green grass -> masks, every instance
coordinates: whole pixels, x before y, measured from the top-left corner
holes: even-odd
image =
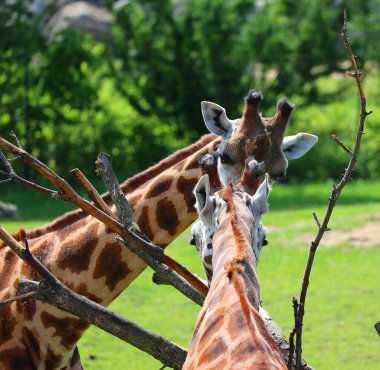
[[[317,369],[377,369],[380,362],[379,339],[372,326],[380,319],[379,269],[380,263],[380,248],[360,248],[345,244],[333,247],[325,247],[322,242],[317,254],[311,278],[306,308],[303,355]],[[292,326],[292,314],[291,299],[292,295],[298,296],[310,242],[302,240],[298,235],[317,231],[312,212],[316,212],[321,220],[325,211],[330,184],[311,184],[307,185],[276,185],[270,197],[270,213],[263,219],[269,229],[268,238],[269,244],[262,252],[259,269],[263,305],[287,334]],[[152,272],[147,270],[111,305],[111,309],[183,346],[188,345],[199,308],[170,287],[156,286],[150,281]],[[161,364],[147,355],[95,328],[91,328],[80,341],[80,351],[86,369],[158,369]],[[334,229],[347,230],[364,224],[375,215],[380,215],[380,182],[352,182],[345,190],[329,225]],[[16,192],[11,188],[0,195],[1,200],[18,201],[21,209],[21,218],[16,221],[0,221],[11,231],[43,224],[46,220],[71,207],[62,201],[50,200],[29,191]],[[188,244],[188,231],[177,239],[167,250],[170,255],[179,260],[191,270],[203,276],[198,255]]]

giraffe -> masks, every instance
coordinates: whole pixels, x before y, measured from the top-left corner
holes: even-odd
[[[204,223],[200,217],[199,219],[195,221],[191,227],[191,235],[190,244],[194,246],[200,254],[202,263],[205,271],[208,286],[210,287],[213,274],[212,260],[213,250],[213,245],[212,241],[216,228],[215,223]],[[258,162],[254,159],[246,160],[246,165],[240,183],[244,186],[244,190],[249,194],[254,194],[257,189],[257,173],[261,173],[261,169],[263,164]],[[205,155],[203,161],[203,162],[207,161],[207,165],[205,171],[209,176],[209,181],[204,180],[200,181],[194,191],[196,192],[202,182],[203,181],[208,193],[214,193],[217,188],[210,183],[212,178],[215,176],[215,169],[216,165],[215,160],[211,155]],[[198,211],[198,214],[202,214],[202,208],[197,202],[195,206]],[[262,246],[268,245],[268,241],[265,237],[262,242]],[[207,207],[204,207],[207,214]],[[257,263],[259,258],[257,254]]]
[[[270,190],[267,176],[254,195],[249,195],[240,184],[235,186],[231,184],[221,191],[211,196],[208,175],[204,175],[195,188],[196,204],[200,219],[205,226],[216,227],[213,239],[214,251],[212,258],[213,276],[208,294],[197,321],[183,370],[240,369],[281,370],[286,369],[281,353],[259,313],[260,297],[260,288],[256,268],[261,246],[265,238],[266,232],[261,222],[262,215],[268,212],[267,198]]]
[[[48,225],[26,232],[30,250],[56,277],[73,290],[105,306],[110,304],[147,266],[135,255],[114,239],[115,235],[101,223],[80,211],[73,211],[57,219]],[[132,207],[137,222],[144,233],[155,243],[164,248],[194,221],[197,214],[193,206],[192,189],[202,175],[202,170],[198,161],[199,157],[216,152],[222,142],[232,150],[235,142],[227,143],[235,137],[232,131],[241,136],[239,125],[244,128],[240,121],[245,122],[243,115],[243,119],[229,122],[229,126],[221,137],[214,133],[183,149],[154,166],[124,183],[122,187]],[[74,369],[81,368],[80,360],[76,345],[83,333],[88,328],[88,324],[73,316],[41,302],[30,299],[22,302],[18,301],[4,307],[0,320],[0,368],[16,369]],[[21,278],[39,279],[34,272],[3,245],[0,249],[0,300],[5,300],[16,295],[16,287]],[[281,159],[288,145],[285,139],[283,147],[266,145],[259,149],[257,140],[253,137],[257,133],[246,131],[247,141],[253,142],[254,150],[261,153],[261,157],[266,158],[266,153],[273,157],[276,150]],[[226,116],[218,113],[218,109],[224,109],[212,103],[202,102],[203,116],[213,120],[216,127],[222,122],[227,127]],[[270,123],[276,125],[277,119],[283,127],[283,107],[279,105],[275,116]],[[292,147],[300,146],[305,154],[312,145],[306,148],[301,140],[295,140],[291,143]],[[255,99],[247,98],[246,106],[256,104]],[[241,139],[237,144],[242,145]]]

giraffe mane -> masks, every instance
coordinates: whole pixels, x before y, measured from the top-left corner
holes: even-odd
[[[140,186],[153,178],[157,175],[169,168],[174,164],[183,160],[217,138],[217,135],[213,134],[208,134],[203,136],[196,142],[185,148],[180,149],[144,171],[141,172],[128,179],[121,184],[121,188],[124,194],[132,192]],[[70,224],[87,217],[87,213],[86,213],[80,209],[77,209],[66,213],[53,221],[43,226],[24,232],[18,231],[11,235],[18,241],[20,241],[25,238],[28,239],[33,239],[57,230],[61,229]],[[107,204],[111,204],[111,197],[107,192],[101,196]],[[1,242],[0,248],[4,248],[5,244]]]
[[[235,256],[233,259],[225,263],[225,271],[229,280],[233,285],[237,293],[244,316],[253,338],[255,338],[255,328],[251,320],[251,309],[252,305],[248,299],[245,288],[245,284],[242,275],[245,269],[244,267],[245,263],[245,255],[244,250],[251,247],[244,233],[240,223],[233,197],[235,188],[231,183],[221,195],[222,199],[227,203],[227,211],[230,216],[230,222],[232,230],[233,240],[235,248]]]
[[[230,216],[230,222],[232,230],[232,234],[235,247],[235,256],[230,262],[226,263],[226,270],[228,276],[235,269],[241,273],[244,269],[242,263],[244,256],[244,250],[249,244],[249,243],[240,225],[233,196],[235,188],[231,183],[221,194],[222,199],[227,203],[227,211]]]

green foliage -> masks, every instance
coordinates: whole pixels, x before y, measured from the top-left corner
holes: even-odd
[[[343,77],[347,59],[339,34],[342,24],[342,8],[346,7],[349,13],[353,47],[361,57],[357,61],[369,71],[367,97],[379,95],[378,66],[380,51],[376,40],[380,37],[379,14],[380,0],[343,1],[271,0],[256,2],[249,0],[192,0],[180,1],[132,0],[117,8],[113,8],[114,1],[105,1],[114,17],[112,35],[101,41],[76,31],[66,30],[47,37],[42,32],[45,14],[37,17],[31,13],[31,0],[0,3],[0,133],[5,136],[11,128],[17,133],[23,144],[42,160],[64,175],[72,167],[79,167],[88,175],[93,176],[94,161],[98,152],[105,151],[113,156],[116,169],[122,177],[138,172],[174,150],[193,141],[206,131],[200,111],[200,101],[207,100],[223,105],[232,119],[241,115],[243,97],[251,86],[263,91],[265,97],[262,107],[265,115],[271,115],[277,99],[285,95],[298,106],[288,132],[307,131],[321,136],[318,145],[304,158],[290,163],[291,179],[304,180],[335,178],[340,175],[347,158],[331,140],[330,135],[334,132],[350,146],[354,137],[353,128],[358,108],[354,83],[337,78],[337,72]],[[380,145],[375,135],[371,135],[360,158],[357,175],[378,178],[379,166],[376,160]],[[374,133],[379,122],[375,115],[368,120],[368,134]],[[369,101],[369,108],[377,108],[374,101]]]
[[[252,2],[246,0],[222,1],[189,0],[180,4],[174,1],[166,0],[160,2],[149,0],[141,1],[133,0],[116,12],[115,41],[111,55],[112,68],[119,78],[119,87],[141,114],[148,116],[154,113],[162,118],[175,117],[179,132],[205,132],[200,111],[200,101],[213,99],[224,104],[231,113],[235,114],[244,92],[249,89],[249,81],[243,81],[248,62],[246,54],[248,40],[243,33],[253,8]]]
[[[318,181],[330,178],[337,180],[341,178],[348,163],[349,157],[346,152],[333,141],[332,134],[336,134],[349,148],[353,149],[356,137],[360,111],[360,102],[356,84],[352,79],[343,76],[321,77],[316,81],[318,86],[322,86],[327,96],[332,96],[331,100],[324,103],[304,104],[304,97],[295,95],[293,99],[297,107],[286,134],[301,132],[310,132],[319,136],[319,140],[316,146],[303,158],[289,163],[289,181],[308,180]],[[380,141],[375,131],[380,125],[380,118],[376,113],[367,117],[365,130],[368,134],[363,136],[361,150],[353,177],[358,178],[378,178],[380,169],[379,157]],[[369,96],[376,96],[380,77],[377,71],[372,71],[371,75],[364,81]],[[368,109],[379,111],[380,105],[372,98],[368,103]],[[340,99],[334,99],[337,95]]]

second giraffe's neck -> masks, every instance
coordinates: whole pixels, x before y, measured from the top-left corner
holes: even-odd
[[[240,207],[238,225],[234,225],[229,214],[222,215],[220,224],[214,235],[213,242],[214,250],[212,260],[214,274],[208,294],[198,319],[191,343],[187,359],[183,368],[184,370],[197,369],[226,369],[235,368],[271,370],[282,370],[286,369],[279,350],[277,346],[259,314],[260,294],[259,282],[256,270],[256,257],[251,247],[253,224],[252,215],[246,207]],[[239,230],[234,229],[238,226]]]

